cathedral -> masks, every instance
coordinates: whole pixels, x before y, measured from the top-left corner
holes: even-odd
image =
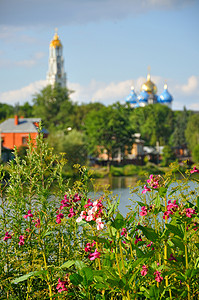
[[[131,91],[126,99],[126,103],[129,103],[131,107],[135,108],[138,107],[143,107],[150,104],[160,103],[166,105],[171,109],[173,99],[172,95],[169,93],[167,85],[165,83],[163,92],[159,95],[157,95],[157,89],[156,85],[152,82],[151,77],[149,72],[147,76],[147,81],[141,86],[141,90],[138,96],[132,86]],[[58,35],[56,31],[53,38],[54,39],[50,42],[49,53],[49,66],[47,76],[47,81],[48,85],[55,85],[55,83],[62,87],[66,87],[67,82],[66,81],[66,74],[64,68],[63,47]]]
[[[149,104],[154,104],[159,103],[165,105],[166,105],[170,108],[172,107],[172,103],[173,99],[172,95],[169,93],[167,84],[164,85],[164,89],[162,93],[159,95],[157,95],[157,88],[155,84],[151,81],[151,77],[149,72],[147,76],[147,81],[141,86],[141,90],[139,94],[137,95],[134,89],[134,87],[131,88],[131,92],[130,93],[127,97],[126,99],[126,103],[129,103],[132,108],[141,107],[143,107]]]
[[[66,87],[66,74],[64,70],[64,64],[63,51],[63,47],[60,40],[58,35],[56,31],[53,39],[50,44],[49,51],[49,67],[47,75],[47,81],[48,85],[55,85],[55,83],[61,86],[62,87]]]

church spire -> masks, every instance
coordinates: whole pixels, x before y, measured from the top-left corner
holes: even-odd
[[[62,87],[66,87],[66,74],[64,70],[64,64],[63,51],[63,47],[58,35],[57,30],[58,29],[55,29],[55,33],[53,39],[50,43],[49,52],[49,69],[47,75],[47,81],[49,85],[53,85],[57,84],[61,86]]]

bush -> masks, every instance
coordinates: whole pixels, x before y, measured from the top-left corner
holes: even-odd
[[[0,299],[7,299],[99,299],[155,299],[198,299],[199,258],[199,206],[198,195],[194,191],[190,192],[188,184],[193,179],[197,185],[199,180],[191,177],[193,173],[199,173],[196,167],[188,173],[183,181],[176,182],[172,177],[172,172],[163,176],[157,175],[151,175],[144,186],[137,207],[133,207],[126,216],[122,216],[118,210],[119,202],[106,191],[101,198],[93,199],[88,198],[88,186],[91,176],[85,167],[75,166],[79,171],[79,180],[74,183],[72,187],[62,177],[62,172],[65,162],[62,156],[54,155],[39,136],[36,149],[29,145],[26,160],[21,160],[15,152],[15,161],[10,163],[10,178],[8,186],[0,184],[2,212],[0,222],[1,233],[0,274]],[[1,183],[4,175],[1,167],[0,172]]]

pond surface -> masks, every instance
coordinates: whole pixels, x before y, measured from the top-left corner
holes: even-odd
[[[91,193],[90,192],[91,197],[95,197],[96,198],[102,195],[103,195],[103,190],[102,192],[104,186],[109,186],[109,190],[113,192],[113,195],[117,195],[117,199],[120,198],[119,210],[123,216],[127,216],[126,215],[129,211],[129,207],[134,208],[135,206],[134,202],[139,201],[141,201],[140,197],[135,193],[132,194],[130,191],[130,187],[132,188],[136,187],[136,183],[138,179],[135,177],[127,177],[123,176],[121,177],[109,177],[97,179],[95,180],[95,184],[99,186],[101,191],[97,192],[97,194]],[[183,193],[190,193],[190,191],[195,191],[198,195],[199,193],[199,187],[198,183],[191,181],[189,181]],[[177,183],[172,183],[169,190],[175,186],[179,184]],[[176,197],[183,191],[180,190],[175,193]],[[196,200],[196,197],[194,193],[192,197],[192,198]],[[139,190],[140,194],[143,188],[141,187],[140,186]],[[149,195],[145,194],[145,198]]]

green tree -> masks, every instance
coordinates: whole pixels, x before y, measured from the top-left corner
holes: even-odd
[[[168,166],[171,162],[175,160],[175,155],[172,149],[169,145],[165,145],[163,149],[162,161],[162,165],[164,166]]]
[[[171,140],[172,140],[172,145],[176,147],[181,147],[186,145],[186,141],[185,132],[187,125],[189,113],[184,106],[184,110],[182,112],[178,112],[176,118],[174,128],[174,132],[173,132]]]
[[[18,109],[18,115],[27,118],[33,117],[33,109],[32,105],[31,105],[27,102],[23,103],[25,104],[19,106]]]
[[[54,148],[54,150],[57,154],[62,153],[66,153],[65,157],[68,161],[66,168],[67,167],[72,168],[74,164],[86,165],[87,161],[88,154],[84,134],[81,132],[76,131],[78,130],[73,129],[70,131],[61,131],[53,132],[53,133],[49,135],[48,140],[49,145]]]
[[[192,152],[194,148],[194,147],[199,144],[199,114],[194,114],[190,115],[188,120],[187,127],[185,133],[186,140],[189,148]]]
[[[194,147],[193,152],[192,156],[193,154],[193,158],[194,162],[198,163],[199,161],[199,144],[198,144]]]
[[[141,133],[142,138],[147,142],[145,143],[155,147],[157,141],[159,141],[160,145],[164,145],[168,143],[170,136],[173,131],[173,113],[171,109],[166,106],[159,104],[149,105],[145,107],[140,107],[135,109],[131,111],[131,115],[130,119],[132,124],[132,126],[135,132]]]
[[[141,133],[144,138],[149,141],[150,145],[155,146],[157,141],[159,141],[160,145],[164,145],[168,143],[170,136],[173,131],[173,114],[171,109],[166,106],[160,104],[157,104],[153,105],[149,105],[145,107],[144,108],[146,117],[146,121],[142,124],[141,129]]]
[[[73,113],[73,105],[69,98],[69,91],[65,88],[63,88],[57,85],[53,87],[50,85],[43,89],[40,93],[36,94],[33,100],[34,105],[33,106],[33,116],[41,118],[43,122],[45,127],[50,130],[54,130],[63,129],[68,127],[72,127],[71,120],[71,116]]]
[[[85,120],[85,128],[88,144],[90,154],[98,155],[101,147],[107,151],[108,159],[109,160],[114,157],[119,148],[123,157],[127,146],[132,146],[133,140],[133,131],[130,123],[129,116],[129,109],[122,105],[118,103],[111,106],[103,107],[97,111],[91,111],[87,116]]]
[[[1,103],[0,104],[0,120],[2,121],[12,116],[13,116],[14,112],[14,110],[13,106]]]
[[[78,131],[82,131],[84,127],[85,123],[85,119],[88,113],[93,110],[96,111],[100,110],[104,105],[100,103],[96,102],[95,103],[91,103],[85,104],[84,103],[80,105],[78,104],[74,104],[74,108],[73,113],[71,116],[71,124],[73,124],[73,128],[77,129]]]

